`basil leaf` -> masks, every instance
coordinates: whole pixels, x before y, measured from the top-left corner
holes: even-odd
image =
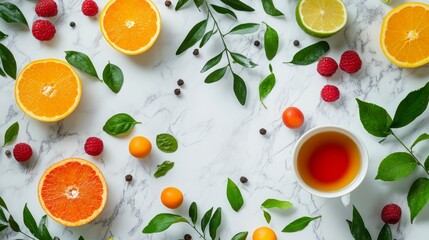
[[[2,197],[0,197],[0,206],[7,210],[8,212],[8,210],[7,206]]]
[[[278,33],[272,28],[267,24],[265,24],[266,26],[266,30],[264,36],[264,45],[265,53],[267,57],[268,60],[272,60],[276,55],[278,50],[279,44],[279,40]]]
[[[216,240],[215,239],[217,235],[217,231],[219,227],[221,224],[221,207],[217,208],[212,217],[209,224],[209,233],[212,240]]]
[[[0,232],[7,228],[9,226],[6,224],[0,223]]]
[[[236,236],[235,234],[231,240],[246,240],[247,236],[248,236],[248,232],[239,232],[241,233],[237,233]]]
[[[199,47],[202,48],[210,39],[214,33],[212,30],[210,31],[209,31],[206,33],[204,35],[200,43]]]
[[[4,77],[6,77],[6,74],[2,68],[0,66],[0,75]]]
[[[271,222],[271,216],[267,211],[263,210],[263,214],[265,219],[268,224]]]
[[[378,236],[377,240],[393,240],[391,229],[389,225],[390,224],[384,224],[384,225],[381,230]]]
[[[229,15],[235,19],[237,19],[237,17],[235,13],[229,9],[216,5],[212,4],[210,4],[215,11],[220,14]]]
[[[291,202],[287,201],[280,200],[274,199],[268,199],[264,201],[261,206],[262,207],[267,209],[276,208],[284,210],[286,210],[292,207],[293,205]]]
[[[385,109],[377,105],[370,103],[365,102],[358,99],[356,99],[358,104],[359,108],[360,119],[362,124],[366,131],[374,136],[379,137],[385,137],[390,135],[390,129],[389,127],[392,121],[390,116]]]
[[[192,202],[191,206],[190,204],[189,213],[189,217],[190,217],[193,224],[194,224],[194,226],[197,221],[198,215],[198,211],[197,204],[194,202]]]
[[[402,179],[408,176],[414,171],[417,166],[416,162],[411,154],[404,152],[398,152],[388,155],[386,158],[382,160],[378,169],[378,173],[375,179],[379,179],[385,181],[394,181]]]
[[[23,212],[23,217],[24,223],[25,225],[28,229],[35,237],[40,239],[41,237],[39,234],[39,232],[37,224],[35,220],[27,206],[27,204],[26,203]]]
[[[218,64],[221,60],[223,55],[223,50],[222,52],[218,54],[218,55],[207,61],[207,62],[203,67],[200,72],[202,73],[205,72],[213,67]]]
[[[244,203],[244,201],[240,190],[234,182],[229,178],[228,177],[227,186],[227,191],[226,189],[227,198],[232,208],[237,212],[240,210]]]
[[[202,6],[205,0],[194,0],[194,2],[198,9]]]
[[[178,150],[178,143],[176,139],[172,135],[165,133],[164,133],[162,134],[157,135],[156,140],[157,147],[162,151],[166,153],[172,153]]]
[[[390,126],[392,128],[399,128],[403,127],[407,125],[413,121],[425,111],[428,105],[429,101],[429,82],[425,86],[415,91],[409,93],[400,103],[396,111],[392,122]]]
[[[172,169],[174,166],[174,162],[166,161],[165,160],[162,164],[157,166],[158,168],[156,172],[154,173],[154,177],[157,178],[161,177],[166,175],[168,171]]]
[[[249,34],[257,32],[259,30],[260,24],[254,23],[243,23],[245,24],[240,24],[231,29],[228,33],[224,34],[227,35],[240,34],[244,35],[245,34]]]
[[[352,235],[355,239],[364,240],[371,240],[371,236],[370,236],[369,232],[365,226],[365,225],[361,216],[357,209],[353,205],[353,217],[352,221],[346,220],[349,226],[350,231]]]
[[[301,50],[295,54],[291,62],[285,62],[287,63],[291,63],[297,65],[308,65],[315,62],[320,59],[323,55],[327,53],[330,48],[328,43],[325,41],[321,41],[306,47]]]
[[[5,3],[0,3],[0,18],[4,19],[7,23],[19,23],[24,25],[28,27],[27,21],[26,20],[23,14],[19,8],[15,5],[11,3],[7,2],[3,2]]]
[[[135,120],[129,115],[125,113],[119,113],[109,118],[103,127],[103,130],[108,134],[112,136],[114,136],[128,133],[136,124],[140,124],[142,122],[138,122]]]
[[[13,231],[18,232],[22,231],[21,230],[19,226],[16,222],[12,216],[11,214],[9,217],[8,223],[9,221],[9,225]]]
[[[8,38],[8,35],[0,31],[0,40],[2,40],[6,38],[7,36]]]
[[[114,93],[118,93],[121,89],[123,82],[124,78],[122,70],[117,66],[113,64],[109,63],[108,63],[104,69],[103,72],[103,79],[105,83]]]
[[[92,62],[89,57],[85,54],[80,52],[74,51],[65,51],[66,55],[65,57],[66,61],[74,67],[85,73],[86,73],[95,78],[99,79],[98,75],[94,66]]]
[[[17,66],[16,63],[14,56],[10,50],[7,47],[0,43],[0,59],[1,59],[4,70],[7,74],[9,76],[14,79],[16,79]]]
[[[176,5],[175,9],[176,11],[182,8],[189,0],[179,0]]]
[[[271,92],[275,85],[276,81],[276,79],[274,73],[272,73],[266,77],[259,85],[259,97],[261,102],[266,109],[265,103],[264,105],[263,101],[267,95]]]
[[[182,53],[191,47],[200,40],[203,36],[204,35],[207,24],[207,19],[196,24],[189,32],[179,47],[176,52],[176,55],[178,55]]]
[[[298,219],[297,219],[286,226],[282,231],[283,232],[295,232],[300,231],[306,228],[310,222],[316,219],[321,218],[321,216],[313,217],[309,217],[305,216]]]
[[[246,85],[244,81],[241,77],[234,73],[233,74],[233,78],[234,80],[233,87],[235,95],[241,105],[245,105],[247,96],[247,89]]]
[[[144,235],[145,234],[162,232],[169,228],[171,225],[182,222],[189,223],[186,219],[179,215],[172,214],[166,213],[162,213],[155,216],[143,230]]]
[[[225,66],[225,67],[218,69],[209,74],[206,78],[204,82],[210,84],[208,83],[213,83],[218,81],[223,78],[223,77],[225,74],[228,67],[229,66]]]
[[[1,222],[6,223],[8,221],[2,208],[0,208],[0,224]]]
[[[258,65],[254,63],[249,59],[243,55],[238,53],[230,52],[230,54],[233,60],[237,63],[247,68],[253,68],[257,66]]]
[[[13,142],[16,138],[18,134],[19,130],[19,124],[18,122],[14,122],[6,131],[4,137],[4,142],[3,146],[4,146]]]
[[[427,203],[429,199],[429,179],[425,178],[418,178],[412,185],[410,188],[407,198],[408,204],[410,210],[411,216],[411,223],[414,223],[413,222],[416,217],[425,206]]]
[[[425,140],[429,140],[429,134],[425,133],[424,133],[420,135],[414,142],[410,148],[411,150],[420,142]]]
[[[213,209],[213,207],[210,209],[204,214],[202,219],[201,220],[201,229],[203,233],[204,233],[207,226],[208,225],[212,215]]]
[[[248,5],[239,0],[222,0],[220,1],[227,5],[236,10],[241,11],[245,11],[250,12],[254,11],[254,9]]]
[[[274,5],[273,0],[262,0],[262,3],[264,11],[269,15],[274,16],[283,16],[284,14],[277,9]]]

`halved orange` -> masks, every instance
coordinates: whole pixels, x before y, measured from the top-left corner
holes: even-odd
[[[159,12],[155,4],[150,0],[110,0],[104,8],[100,16],[100,26],[102,34],[108,43],[119,52],[129,55],[137,55],[149,50],[160,34],[161,26],[161,20]]]
[[[400,67],[412,68],[421,66],[425,64],[429,63],[429,5],[417,2],[409,2],[400,5],[389,12],[387,16],[384,19],[381,30],[380,42],[383,52],[390,61]]]
[[[106,204],[108,189],[104,177],[98,168],[93,164],[87,160],[76,158],[69,158],[54,164],[48,168],[41,178],[38,187],[38,196],[41,206],[50,217],[59,223],[68,226],[79,226],[88,223],[97,217],[101,212]]]
[[[35,61],[26,65],[17,78],[15,85],[15,99],[17,104],[25,114],[35,119],[46,122],[51,122],[58,121],[65,118],[75,110],[80,101],[82,93],[82,88],[81,81],[75,70],[66,62],[56,59],[44,59]]]

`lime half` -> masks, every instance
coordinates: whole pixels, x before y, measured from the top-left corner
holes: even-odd
[[[346,25],[347,19],[347,12],[346,8],[344,4],[341,0],[300,0],[297,6],[296,11],[296,19],[298,24],[302,29],[305,32],[312,36],[320,38],[325,38],[331,36],[335,34],[339,31]]]

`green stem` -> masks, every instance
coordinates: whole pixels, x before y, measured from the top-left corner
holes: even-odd
[[[200,238],[201,238],[205,240],[206,240],[205,235],[206,234],[203,234],[197,230],[198,229],[194,226],[196,225],[193,225],[188,222],[187,223],[199,234]]]

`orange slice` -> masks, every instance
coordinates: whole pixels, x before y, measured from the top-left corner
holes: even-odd
[[[51,122],[58,121],[66,117],[74,111],[79,104],[82,93],[81,81],[75,70],[68,63],[55,59],[44,59],[35,61],[26,65],[17,78],[15,85],[15,97],[17,104],[25,114],[35,119],[46,122]]]
[[[88,223],[97,217],[103,209],[106,203],[108,189],[104,177],[98,168],[93,164],[85,160],[77,158],[69,158],[55,164],[46,170],[41,179],[38,186],[38,195],[41,206],[49,216],[59,223],[68,226],[79,226]]]
[[[387,58],[393,63],[401,67],[412,68],[421,66],[429,62],[429,5],[416,2],[409,2],[392,9],[384,19],[382,26],[380,40],[382,49]]]
[[[110,0],[104,8],[100,17],[100,26],[102,34],[108,43],[119,52],[129,55],[137,55],[149,50],[158,37],[161,29],[161,20],[159,12],[154,3],[150,0]]]

